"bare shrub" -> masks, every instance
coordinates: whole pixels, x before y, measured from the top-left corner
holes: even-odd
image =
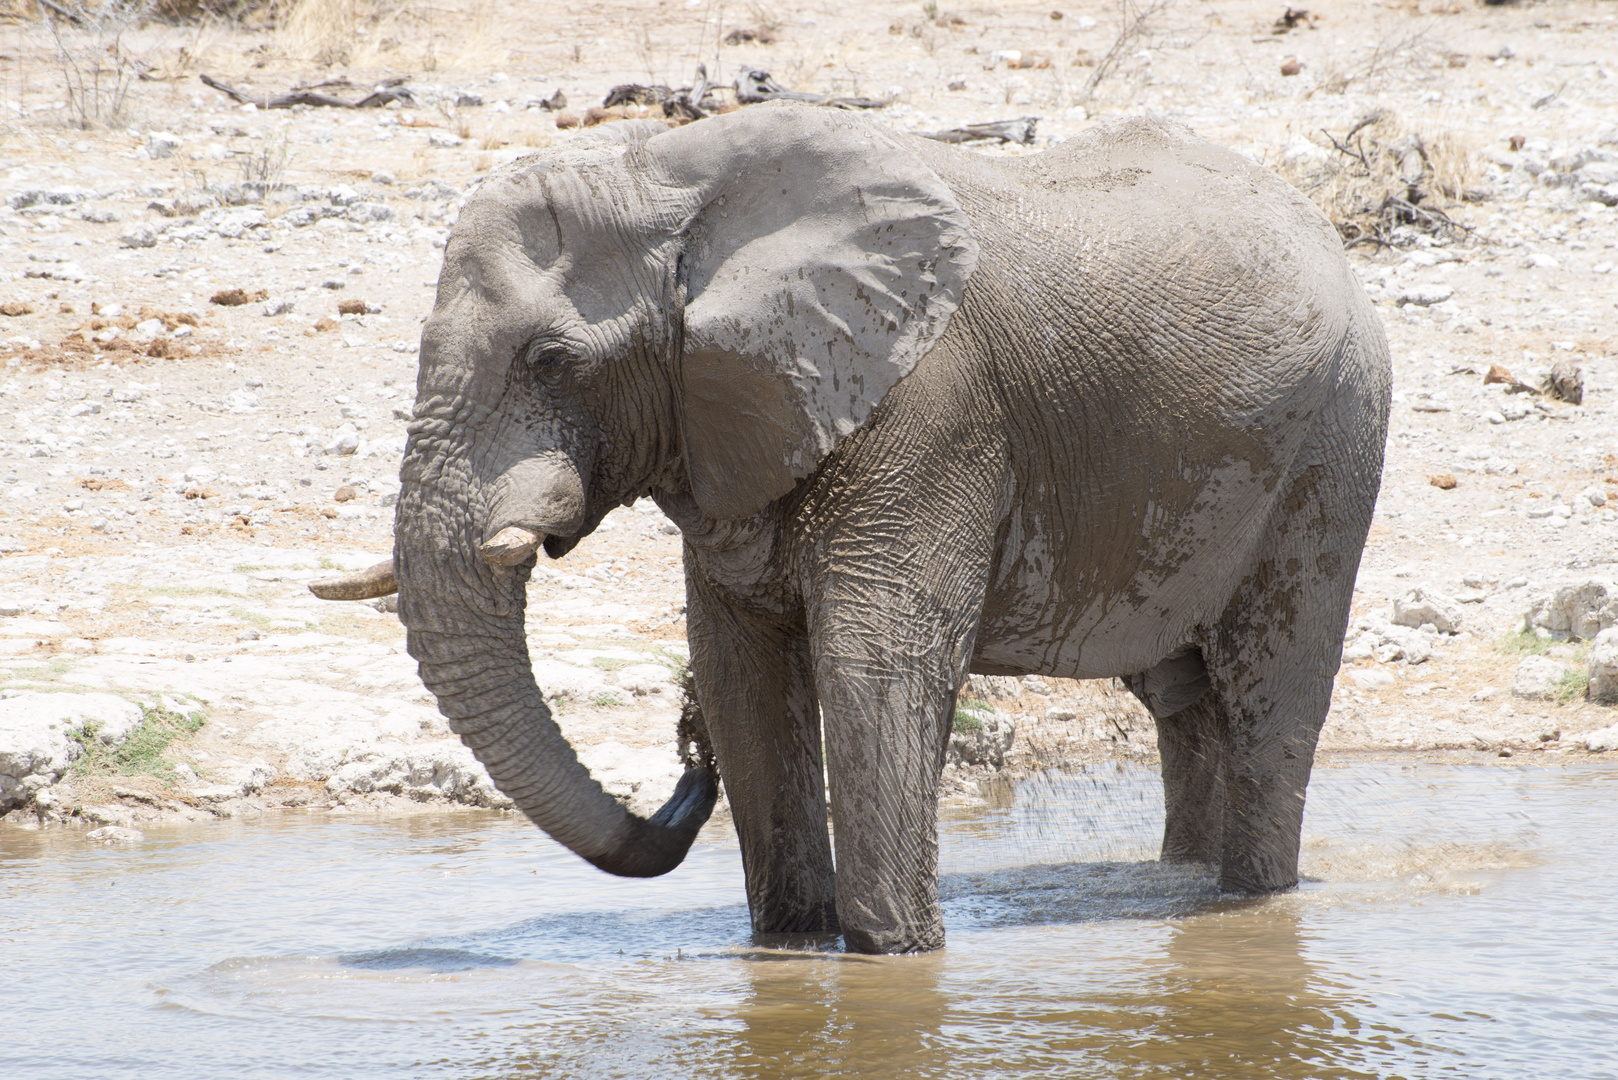
[[[113,2],[94,13],[76,13],[77,27],[63,25],[48,7],[44,17],[57,51],[58,68],[63,80],[69,113],[75,125],[82,128],[113,125],[123,119],[130,92],[141,72],[151,66],[128,50],[123,36],[149,13],[150,5],[145,2]]]
[[[1148,40],[1160,30],[1159,23],[1163,15],[1176,4],[1176,0],[1117,0],[1116,11],[1118,30],[1113,42],[1102,56],[1094,60],[1092,71],[1076,95],[1076,101],[1083,103],[1091,100],[1102,81],[1115,73],[1126,58],[1145,46]]]
[[[284,128],[278,137],[266,138],[261,148],[248,154],[241,162],[241,187],[257,201],[262,201],[282,186],[285,172],[290,160],[290,131]]]
[[[1384,89],[1391,83],[1402,82],[1415,72],[1428,68],[1448,66],[1450,53],[1439,51],[1431,39],[1430,27],[1412,29],[1402,28],[1382,33],[1365,52],[1343,59],[1335,56],[1325,62],[1314,85],[1304,96],[1308,97],[1318,93],[1341,94],[1356,86],[1362,89]]]
[[[1422,131],[1404,124],[1390,113],[1377,110],[1358,121],[1342,137],[1320,132],[1330,149],[1316,142],[1319,153],[1286,155],[1276,166],[1278,171],[1319,206],[1343,237],[1346,245],[1407,246],[1418,233],[1448,241],[1462,240],[1472,229],[1450,218],[1448,211],[1461,202],[1483,198],[1476,186],[1482,173],[1479,159],[1459,136],[1447,131]]]
[[[154,0],[149,13],[154,18],[169,23],[204,23],[216,21],[232,24],[250,24],[263,21],[268,16],[273,0]]]

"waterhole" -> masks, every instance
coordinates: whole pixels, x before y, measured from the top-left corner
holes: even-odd
[[[1552,767],[1359,763],[1317,770],[1310,791],[1300,890],[1259,900],[1220,896],[1209,873],[1153,862],[1161,821],[1160,782],[1150,769],[1108,767],[1002,785],[984,807],[947,813],[940,829],[948,948],[922,957],[852,957],[823,941],[768,948],[749,938],[738,849],[728,831],[710,826],[681,869],[653,882],[611,879],[569,855],[517,817],[465,813],[370,821],[291,813],[251,823],[151,829],[136,847],[97,848],[75,831],[0,829],[0,1076],[76,1078],[427,1077],[1281,1077],[1618,1077],[1618,768],[1593,764]]]

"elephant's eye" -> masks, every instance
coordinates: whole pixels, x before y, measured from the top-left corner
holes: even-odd
[[[568,358],[569,354],[566,348],[557,344],[536,344],[528,349],[527,364],[536,373],[553,371],[561,366]]]

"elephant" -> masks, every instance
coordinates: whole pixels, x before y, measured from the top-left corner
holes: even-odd
[[[1381,481],[1391,373],[1383,330],[1326,217],[1275,175],[1167,120],[1133,118],[1101,123],[1042,153],[995,157],[895,132],[862,115],[774,102],[676,127],[624,121],[493,171],[468,199],[447,243],[433,311],[425,323],[390,564],[326,590],[351,597],[395,587],[411,655],[449,722],[519,809],[553,838],[610,874],[653,877],[678,865],[726,785],[755,934],[838,933],[853,952],[933,951],[945,942],[937,885],[937,796],[956,697],[970,673],[1125,679],[1156,721],[1167,812],[1161,858],[1216,864],[1222,889],[1256,894],[1295,886],[1306,787],[1339,660],[1357,570]],[[560,560],[612,510],[647,496],[682,530],[690,665],[713,756],[690,765],[667,804],[649,819],[632,815],[593,780],[557,727],[534,678],[524,639],[525,586],[540,553]]]

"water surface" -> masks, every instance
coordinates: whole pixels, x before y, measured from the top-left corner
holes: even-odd
[[[1161,823],[1159,782],[1151,770],[1104,768],[1004,785],[986,808],[950,813],[941,833],[948,949],[928,957],[845,956],[818,942],[798,950],[762,948],[749,937],[735,840],[710,828],[677,872],[651,882],[609,878],[564,852],[519,818],[477,812],[365,821],[296,813],[249,822],[153,829],[138,847],[98,848],[74,831],[0,828],[0,1076],[100,1078],[331,1077],[1282,1077],[1618,1077],[1618,768],[1364,764],[1317,770],[1309,798],[1302,889],[1260,901],[1221,897],[1210,875],[1151,862]]]

